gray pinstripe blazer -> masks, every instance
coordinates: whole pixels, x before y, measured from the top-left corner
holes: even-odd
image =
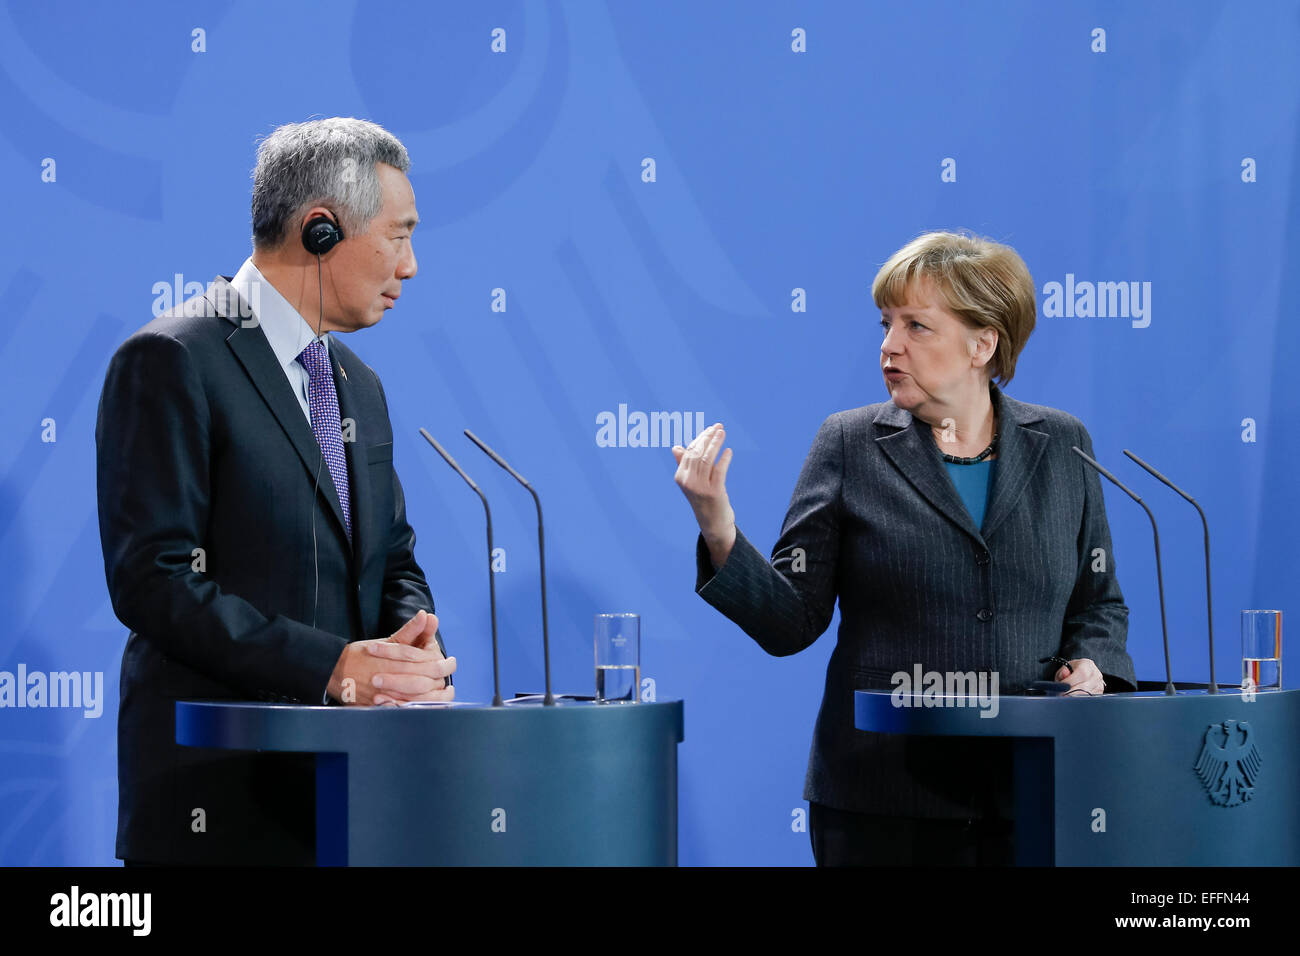
[[[997,671],[1002,694],[1021,692],[1032,680],[1051,679],[1056,667],[1038,662],[1047,655],[1094,660],[1112,691],[1137,689],[1133,665],[1126,649],[1128,611],[1118,584],[1099,478],[1069,450],[1073,444],[1092,454],[1091,439],[1079,419],[1059,410],[1018,402],[989,386],[1000,424],[998,462],[982,528],[977,528],[946,472],[928,425],[889,402],[838,412],[823,422],[804,465],[770,563],[740,532],[728,560],[715,573],[702,539],[697,540],[697,592],[774,656],[790,655],[807,647],[827,629],[838,597],[842,617],[813,738],[804,794],[807,800],[858,812],[947,819],[1009,814],[1010,745],[1007,741],[964,738],[914,738],[857,731],[853,726],[853,690],[889,687],[895,671]],[[1096,548],[1104,550],[1105,570],[1093,571]]]

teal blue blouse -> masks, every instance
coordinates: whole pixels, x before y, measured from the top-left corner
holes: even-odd
[[[973,520],[976,528],[981,528],[990,490],[993,482],[996,460],[987,460],[974,464],[966,465],[944,462],[944,466]]]

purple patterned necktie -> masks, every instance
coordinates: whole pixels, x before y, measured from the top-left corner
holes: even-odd
[[[297,360],[309,375],[309,398],[311,425],[338,493],[349,542],[352,536],[351,525],[350,496],[346,458],[341,430],[340,415],[334,380],[325,344],[320,340],[315,340],[300,353]]]

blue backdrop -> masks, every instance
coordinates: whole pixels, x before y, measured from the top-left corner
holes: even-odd
[[[1104,463],[1143,490],[1162,524],[1175,677],[1207,679],[1201,531],[1194,512],[1120,455],[1128,446],[1200,496],[1213,524],[1219,680],[1239,682],[1239,610],[1291,606],[1296,577],[1297,376],[1300,326],[1283,304],[1295,291],[1300,232],[1297,174],[1300,6],[1293,2],[1046,3],[484,2],[94,4],[43,1],[0,4],[0,179],[4,184],[0,385],[12,440],[0,445],[0,670],[102,672],[102,711],[0,708],[0,864],[112,864],[115,821],[117,676],[125,634],[107,599],[96,515],[93,426],[107,359],[126,335],[218,273],[232,275],[250,251],[249,200],[255,141],[281,123],[339,114],[373,119],[405,141],[422,225],[413,239],[420,272],[382,324],[346,340],[384,379],[396,435],[395,460],[449,647],[459,660],[458,699],[490,699],[490,652],[481,506],[417,435],[425,426],[470,468],[493,501],[506,569],[497,575],[505,692],[540,689],[541,655],[534,517],[529,498],[457,434],[468,425],[535,482],[547,507],[553,657],[557,690],[592,692],[592,614],[630,609],[643,615],[643,669],[659,699],[686,699],[686,739],[680,750],[680,853],[683,864],[811,864],[809,841],[798,822],[805,762],[836,626],[800,656],[775,660],[693,594],[695,527],[666,447],[606,446],[602,416],[674,411],[726,423],[736,453],[728,483],[740,525],[761,548],[771,547],[817,425],[832,411],[885,400],[870,279],[891,252],[925,229],[964,227],[1014,245],[1028,262],[1040,294],[1040,318],[1008,394],[1079,415]],[[1164,678],[1150,527],[1137,505],[1106,487],[1117,567],[1131,613],[1129,644],[1140,678]],[[1088,315],[1051,305],[1052,286],[1136,282],[1137,302],[1104,301]]]

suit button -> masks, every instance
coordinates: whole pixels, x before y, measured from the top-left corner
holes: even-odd
[[[976,617],[982,622],[987,622],[992,619],[993,614],[991,610],[986,608],[982,608],[977,612]]]
[[[976,553],[976,561],[978,565],[983,566],[988,565],[990,560],[990,556],[988,552],[982,550]]]

